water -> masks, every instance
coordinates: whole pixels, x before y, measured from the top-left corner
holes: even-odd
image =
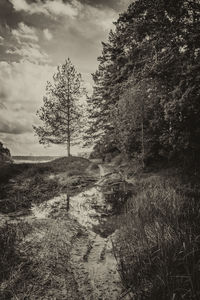
[[[31,214],[33,218],[40,219],[45,219],[51,217],[58,217],[62,215],[67,215],[72,218],[77,220],[79,224],[89,230],[92,230],[94,226],[100,225],[100,221],[107,216],[112,212],[112,207],[110,204],[106,203],[104,195],[97,187],[93,187],[76,195],[69,198],[67,194],[62,194],[59,196],[38,205],[34,204],[31,209]]]
[[[15,214],[4,216],[4,220],[21,220],[25,221],[33,219],[43,220],[49,218],[59,218],[63,219],[70,218],[74,219],[82,226],[89,230],[99,234],[99,235],[104,236],[106,229],[104,231],[105,224],[109,218],[113,213],[116,214],[120,210],[120,206],[127,196],[126,187],[124,182],[120,182],[118,177],[115,185],[111,185],[107,178],[108,170],[102,167],[100,169],[100,178],[94,187],[70,197],[65,193],[51,199],[40,204],[33,204],[30,210],[30,215],[27,216]]]
[[[46,163],[51,161],[54,159],[42,160],[34,160],[28,159],[30,160],[22,159],[13,159],[14,164],[21,164],[25,163],[30,164]]]

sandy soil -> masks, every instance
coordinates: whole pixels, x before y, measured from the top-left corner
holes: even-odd
[[[120,282],[120,278],[118,273],[115,259],[112,253],[112,249],[111,242],[110,238],[102,238],[98,235],[94,235],[90,234],[88,238],[82,237],[77,240],[73,247],[72,254],[71,258],[76,281],[78,284],[78,290],[83,296],[85,300],[94,300],[98,299],[105,300],[117,300],[122,292],[122,287]]]

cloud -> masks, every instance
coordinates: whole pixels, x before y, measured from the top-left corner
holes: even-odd
[[[0,38],[0,45],[3,44],[4,39],[1,35]]]
[[[5,62],[0,62],[0,81],[1,91],[4,96],[4,101],[6,104],[8,114],[10,110],[20,112],[24,115],[26,113],[35,113],[38,107],[41,105],[43,96],[45,92],[46,82],[52,79],[53,74],[56,68],[48,65],[41,65],[32,63],[26,60],[22,60],[19,62],[15,62],[11,63]]]
[[[18,116],[16,111],[14,115],[13,112],[6,113],[8,112],[4,109],[0,111],[0,131],[1,133],[14,134],[20,134],[30,132],[32,131],[32,128],[30,123],[27,119],[23,118],[17,119]]]
[[[28,26],[22,22],[21,21],[16,29],[11,30],[11,35],[14,40],[16,40],[16,42],[11,44],[10,48],[6,50],[6,53],[9,54],[20,57],[20,59],[27,60],[34,63],[45,63],[49,62],[49,58],[47,54],[42,50],[38,42],[39,42],[38,35],[37,37],[36,30],[33,28]],[[15,46],[12,45],[15,44]]]
[[[53,36],[51,32],[50,33],[49,29],[44,29],[43,32],[45,39],[49,41],[52,40]]]
[[[78,1],[74,0],[70,3],[65,3],[61,0],[53,0],[55,1],[47,0],[46,2],[39,0],[37,2],[31,3],[27,3],[26,0],[9,0],[12,4],[15,10],[18,11],[24,11],[30,14],[43,14],[51,16],[58,16],[62,15],[63,16],[67,16],[73,18],[77,16],[78,14],[79,7],[80,5]]]
[[[87,5],[88,6],[83,6],[82,10],[79,16],[80,20],[84,21],[85,23],[90,25],[92,24],[104,30],[105,31],[109,31],[113,26],[113,22],[117,17],[118,14],[117,14],[115,10],[111,9],[103,9],[94,7]]]
[[[32,124],[37,125],[39,121],[36,115],[36,111],[40,108],[43,102],[43,96],[45,93],[46,81],[51,80],[56,68],[48,65],[40,65],[32,63],[28,61],[21,61],[12,63],[0,62],[0,85],[2,94],[6,105],[6,109],[0,109],[0,139],[11,149],[13,153],[26,154],[33,149],[38,150],[37,154],[45,153],[44,149],[38,143],[38,139],[34,137],[34,134],[32,128]]]
[[[16,47],[12,49],[7,50],[6,53],[15,55],[19,55],[22,59],[22,60],[26,60],[36,64],[41,63],[45,63],[49,62],[49,58],[47,54],[43,51],[40,49],[39,45],[32,43],[23,43],[18,47]]]
[[[51,43],[51,47],[44,45],[50,55],[56,60],[56,64],[61,62],[68,56],[70,57],[75,65],[79,67],[81,72],[86,72],[90,73],[94,72],[97,66],[97,58],[100,54],[101,48],[101,41],[106,39],[109,32],[112,27],[114,27],[113,22],[117,17],[117,12],[110,8],[105,9],[103,8],[94,7],[87,4],[83,4],[80,9],[79,14],[76,19],[60,18],[59,22],[51,31],[53,32],[54,38]]]
[[[77,16],[78,14],[79,9],[80,5],[78,1],[75,1],[75,0],[70,3],[65,3],[61,0],[57,0],[53,1],[47,1],[43,6],[43,7],[49,14],[53,14],[58,16],[61,15],[68,16],[73,18]]]
[[[17,11],[22,11],[20,10],[28,11],[29,9],[29,4],[25,1],[27,0],[10,0],[10,1],[13,5],[14,9]]]
[[[38,41],[38,37],[37,37],[35,29],[28,26],[22,22],[20,22],[17,29],[13,29],[11,32],[14,37],[20,42],[22,41],[20,40],[27,40]]]

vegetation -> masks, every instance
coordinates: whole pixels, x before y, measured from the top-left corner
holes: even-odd
[[[199,212],[200,204],[199,199],[200,191],[199,186],[181,182],[177,174],[172,174],[172,171],[165,171],[164,175],[160,173],[138,177],[134,183],[134,195],[128,200],[124,209],[124,213],[118,220],[118,225],[119,229],[117,238],[113,241],[113,246],[122,280],[127,289],[137,299],[159,299],[163,300],[174,299],[199,299],[200,295],[199,270],[200,249],[199,238],[200,234],[199,225]]]
[[[86,144],[94,143],[94,150],[90,158],[102,158],[107,161],[114,161],[115,165],[125,173],[126,180],[132,183],[133,194],[128,192],[125,185],[123,192],[112,190],[107,196],[106,200],[113,204],[118,215],[111,218],[104,233],[97,226],[96,231],[106,235],[115,232],[111,226],[118,229],[113,238],[113,247],[122,281],[132,299],[187,300],[200,300],[200,187],[199,183],[200,121],[200,4],[199,0],[136,0],[128,7],[127,11],[120,15],[115,24],[115,30],[110,32],[108,42],[102,43],[103,49],[98,69],[93,76],[95,85],[93,95],[88,100],[89,127],[85,135]],[[1,178],[1,212],[6,213],[29,208],[32,202],[41,202],[65,191],[70,194],[87,185],[87,177],[93,172],[97,172],[97,168],[85,159],[68,157],[38,165],[10,165],[2,167]],[[37,112],[44,125],[34,128],[41,143],[67,144],[69,156],[71,143],[79,132],[81,127],[81,114],[78,99],[82,96],[81,78],[68,58],[64,65],[58,68],[58,72],[54,77],[54,84],[47,83],[47,97],[44,97],[44,106]],[[47,231],[41,245],[34,245],[27,250],[31,258],[34,246],[40,250],[51,249],[52,238],[56,240],[55,254],[51,263],[51,254],[49,250],[42,256],[32,255],[36,260],[31,262],[32,274],[47,288],[59,280],[59,267],[53,274],[53,281],[49,280],[48,274],[52,275],[56,262],[56,256],[65,260],[61,265],[61,274],[67,271],[68,245],[64,251],[68,237],[62,237],[68,232],[54,222],[48,229],[56,228],[50,239]],[[5,281],[10,271],[9,255],[17,259],[16,233],[10,226],[0,232],[0,241],[3,251],[0,263],[3,269],[1,276]],[[31,297],[31,277],[26,294]],[[38,297],[43,297],[44,288],[40,285]],[[114,184],[112,177],[107,186]],[[42,264],[42,273],[37,271]],[[6,239],[6,231],[11,238]],[[59,283],[55,289],[61,289]],[[123,166],[124,160],[128,166]],[[42,259],[47,256],[47,261]]]
[[[72,274],[69,261],[70,249],[70,244],[71,240],[74,236],[69,234],[69,230],[68,223],[64,221],[59,221],[51,219],[51,220],[44,222],[30,224],[23,222],[16,224],[5,225],[0,228],[0,244],[1,248],[0,257],[0,297],[2,300],[17,299],[33,299],[37,298],[41,299],[48,298],[50,299],[55,296],[59,299],[66,299],[67,296],[70,299],[80,299],[77,290],[77,286]]]
[[[143,165],[156,160],[179,161],[186,165],[196,162],[200,148],[199,139],[200,118],[199,93],[199,66],[200,47],[199,43],[200,13],[200,3],[196,0],[161,1],[147,0],[137,0],[130,5],[127,11],[121,14],[115,25],[115,30],[110,32],[108,43],[103,43],[102,55],[99,59],[99,68],[93,76],[95,84],[93,96],[88,100],[91,126],[86,136],[105,148],[116,148],[122,153],[130,158],[137,157]]]
[[[87,159],[75,157],[71,157],[67,158],[63,157],[50,162],[37,164],[16,164],[8,165],[6,164],[1,167],[0,178],[0,195],[1,201],[0,212],[5,213],[25,210],[31,207],[32,203],[39,203],[48,200],[65,191],[70,195],[76,192],[96,180],[97,169],[94,173],[90,169],[92,165]]]
[[[82,83],[81,74],[77,73],[69,58],[63,65],[58,67],[58,71],[53,77],[54,82],[52,85],[49,81],[46,88],[47,96],[43,98],[44,105],[40,109],[37,114],[44,125],[40,126],[34,126],[35,133],[39,138],[39,142],[42,144],[50,144],[48,143],[57,144],[67,144],[68,157],[70,154],[70,147],[72,142],[76,142],[81,129],[81,121],[83,113],[81,109],[82,107],[79,101],[85,92],[83,88]]]
[[[8,149],[4,147],[2,142],[0,142],[0,164],[7,162],[12,162],[11,155],[9,149]]]
[[[124,207],[124,212],[117,220],[118,236],[113,241],[113,245],[123,283],[133,299],[200,299],[199,271],[200,251],[199,238],[200,234],[199,227],[199,154],[200,148],[199,137],[200,127],[199,78],[200,46],[199,42],[200,32],[200,2],[196,0],[161,1],[149,0],[135,0],[115,23],[115,29],[110,32],[108,42],[102,43],[103,49],[102,54],[99,58],[99,68],[93,76],[95,85],[92,97],[88,99],[90,122],[90,126],[85,137],[87,143],[95,143],[92,157],[105,157],[109,153],[114,152],[127,160],[129,165],[134,161],[134,167],[129,167],[129,171],[134,176],[133,183],[134,196],[129,199]],[[178,167],[180,172],[163,174],[163,170],[157,173],[156,168]],[[181,179],[183,175],[190,174],[185,182]],[[148,172],[151,168],[152,174]]]

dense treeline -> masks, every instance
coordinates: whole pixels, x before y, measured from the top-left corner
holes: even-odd
[[[108,42],[102,43],[103,47],[102,55],[98,58],[99,66],[93,77],[95,83],[93,96],[88,100],[90,119],[90,126],[87,135],[95,139],[97,151],[104,152],[114,149],[118,150],[129,157],[137,157],[144,163],[159,159],[165,159],[170,160],[179,158],[184,162],[191,162],[196,161],[200,148],[200,105],[199,101],[200,85],[200,0],[137,0],[130,5],[127,11],[120,15],[115,24],[115,30],[110,32]]]

